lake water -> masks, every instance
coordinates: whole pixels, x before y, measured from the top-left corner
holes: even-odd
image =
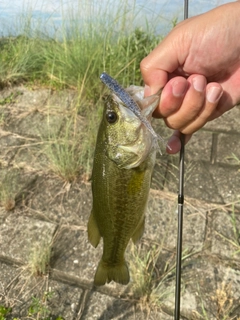
[[[38,26],[51,34],[63,25],[76,20],[83,22],[91,20],[92,22],[98,19],[109,19],[118,14],[119,8],[123,9],[127,14],[128,19],[133,19],[134,26],[139,26],[146,25],[150,26],[154,25],[156,30],[163,35],[171,29],[173,18],[180,22],[183,18],[183,8],[184,0],[117,0],[10,0],[0,0],[0,36],[4,36],[21,34],[28,24]],[[220,0],[189,0],[189,17],[205,12],[217,6],[232,1]]]

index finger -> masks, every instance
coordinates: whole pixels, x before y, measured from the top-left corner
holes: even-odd
[[[175,71],[179,66],[177,54],[173,47],[169,42],[163,40],[149,55],[142,60],[140,64],[140,68],[142,75],[144,81],[146,85],[150,87],[149,94],[154,94],[167,83],[169,74]]]

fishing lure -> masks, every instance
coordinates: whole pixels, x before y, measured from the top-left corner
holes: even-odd
[[[103,72],[100,77],[101,81],[111,90],[115,93],[122,102],[137,116],[151,133],[152,134],[154,138],[163,140],[162,137],[157,134],[156,133],[147,119],[141,112],[141,110],[138,105],[129,94],[118,82],[105,72]],[[159,96],[162,90],[158,92]]]

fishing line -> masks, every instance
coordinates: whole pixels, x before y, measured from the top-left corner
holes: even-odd
[[[179,172],[179,183],[178,206],[178,225],[177,242],[177,246],[176,269],[176,276],[175,299],[175,313],[174,318],[175,320],[179,320],[180,318],[181,291],[181,273],[182,251],[182,239],[183,219],[183,215],[184,193],[184,160],[185,146],[184,148],[185,140],[185,135],[181,133],[180,135],[181,147],[180,151]],[[184,0],[184,20],[188,18],[188,0]]]

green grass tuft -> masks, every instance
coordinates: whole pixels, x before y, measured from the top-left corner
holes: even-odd
[[[69,6],[68,10],[62,14],[63,23],[61,27],[54,27],[55,31],[47,31],[43,21],[35,24],[30,10],[20,20],[18,28],[21,35],[14,37],[7,37],[0,39],[0,86],[6,86],[21,82],[36,83],[56,88],[71,88],[82,91],[87,98],[96,101],[101,94],[102,88],[98,79],[100,74],[105,71],[117,78],[124,86],[141,83],[141,76],[139,66],[141,60],[156,46],[160,39],[154,33],[154,27],[150,29],[144,21],[140,24],[146,27],[139,27],[135,22],[142,11],[135,7],[128,9],[128,1],[120,1],[111,13],[107,7],[96,6],[96,9],[87,6],[83,0],[79,0],[76,7]],[[47,21],[49,30],[51,29],[51,18]],[[84,7],[86,11],[83,16]]]

